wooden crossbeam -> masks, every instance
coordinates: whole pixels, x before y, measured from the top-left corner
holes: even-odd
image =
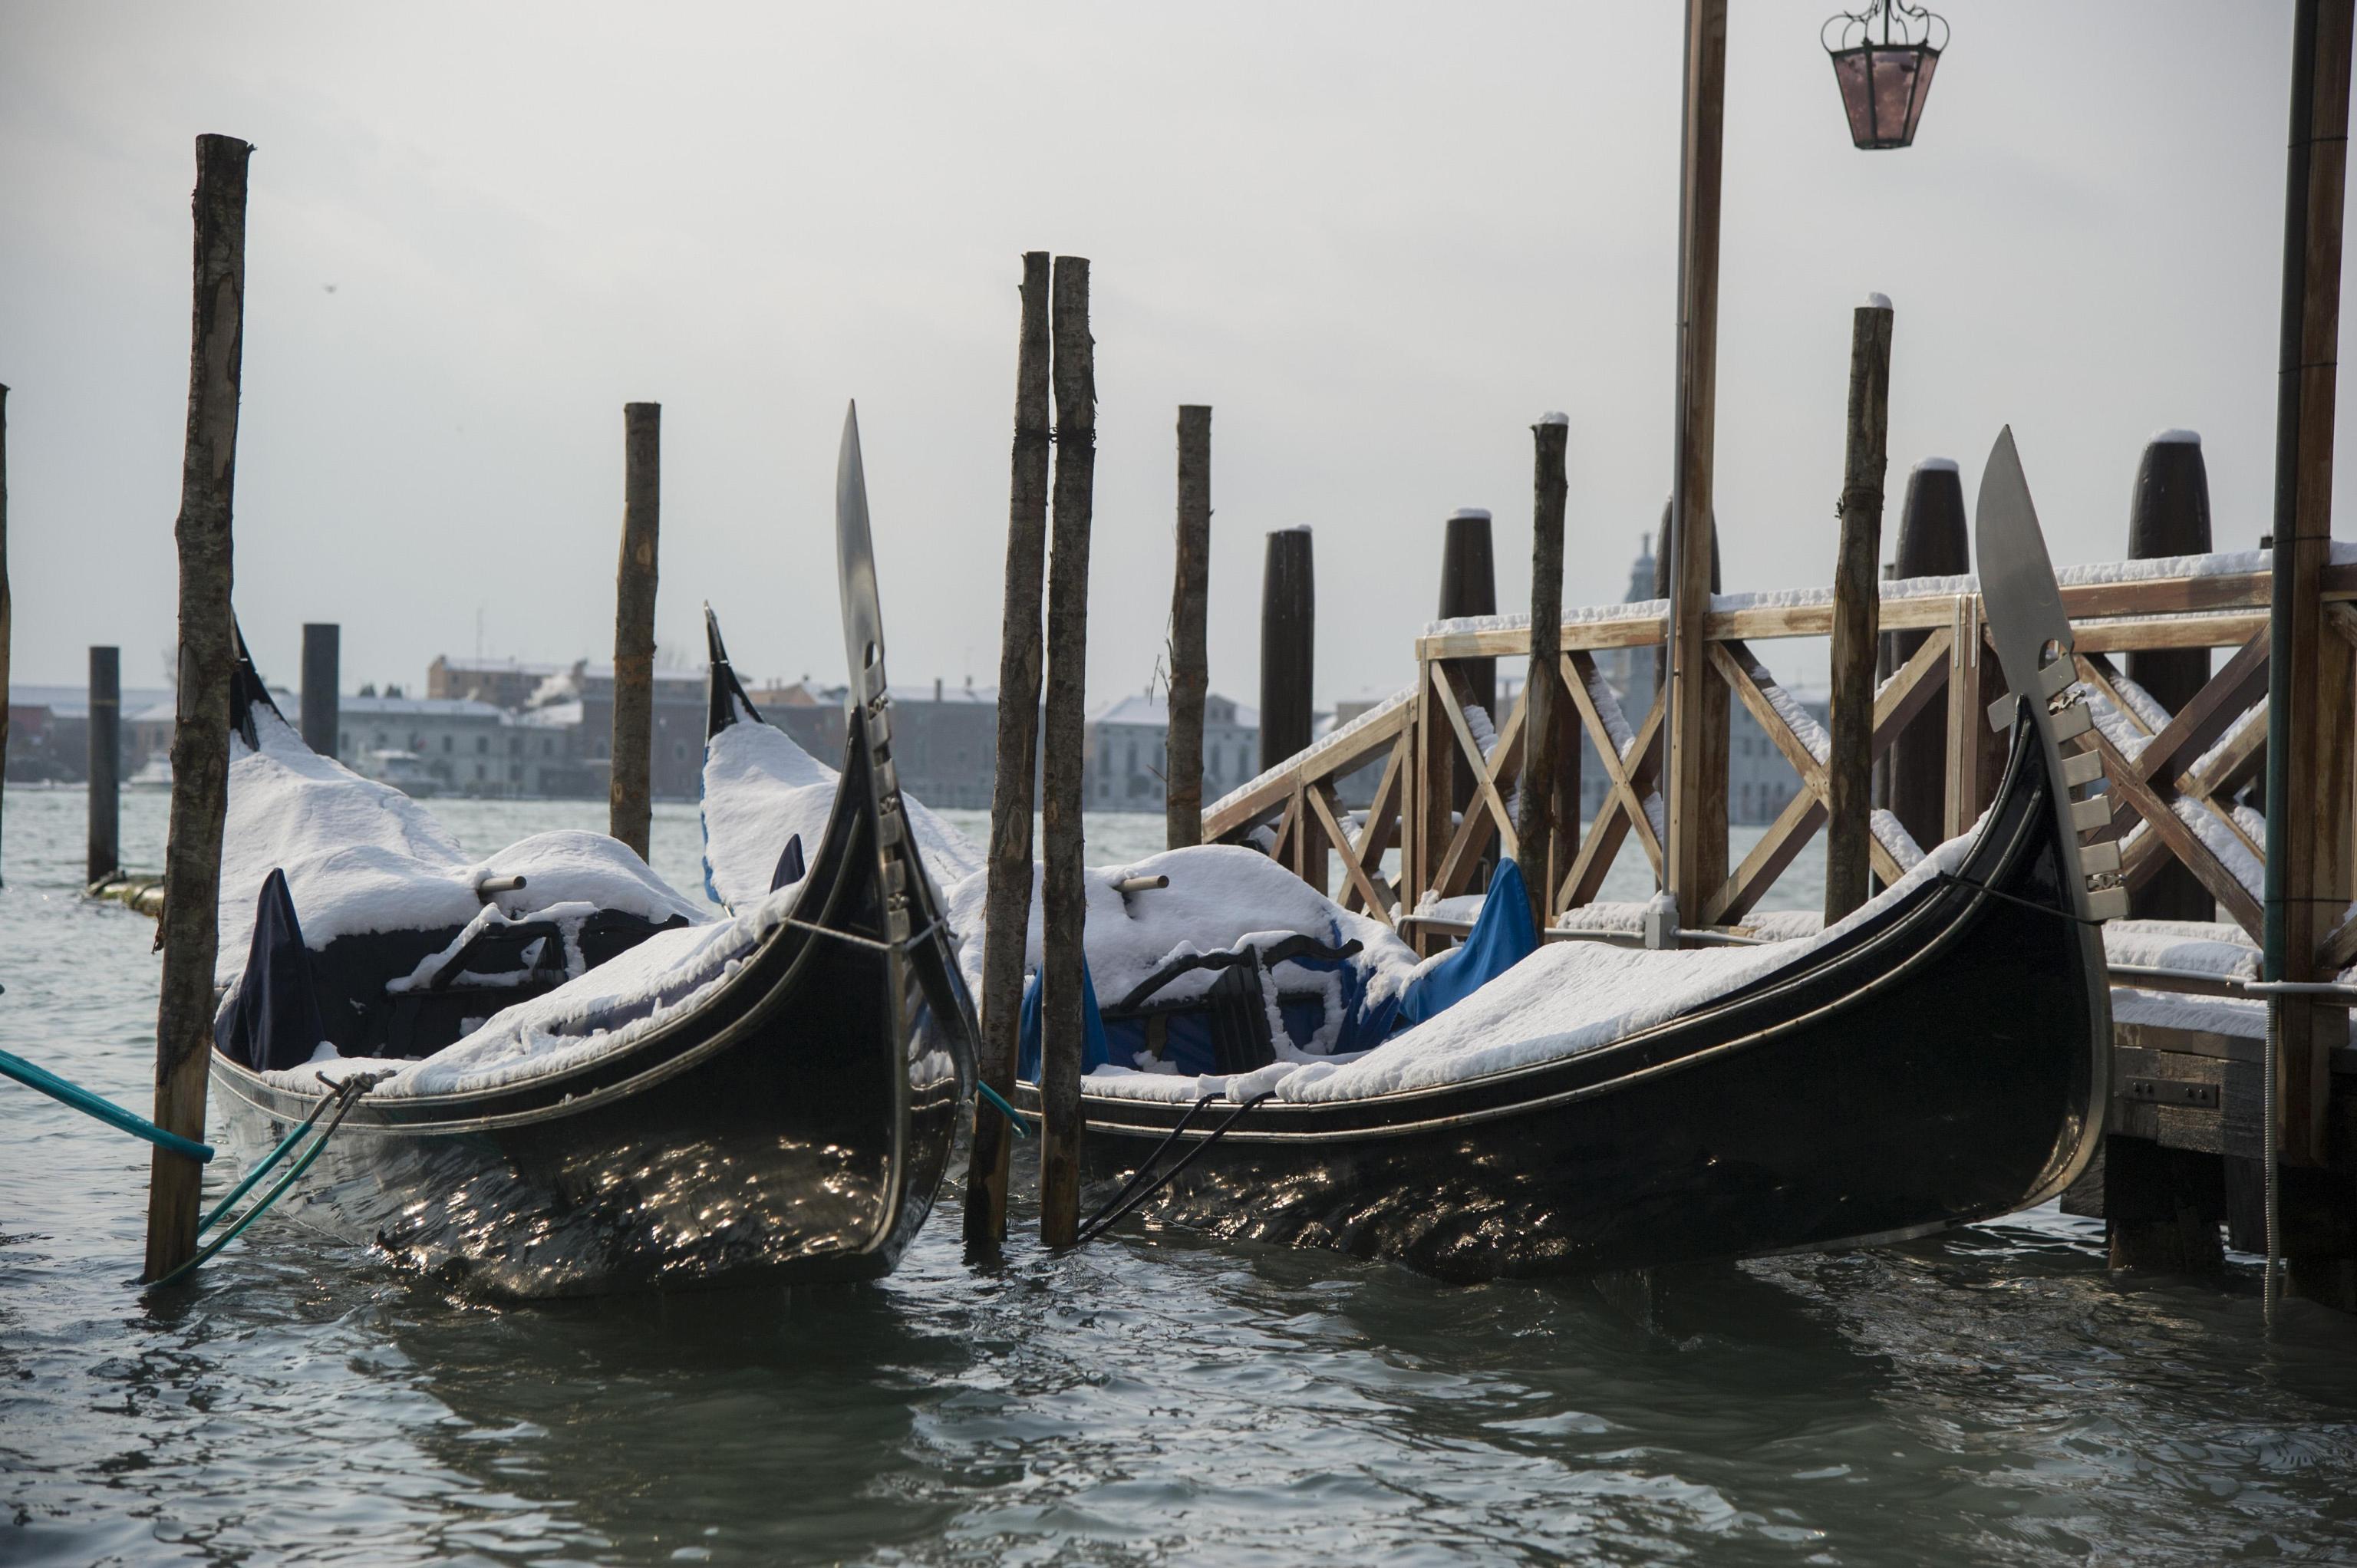
[[[1764,669],[1741,642],[1711,645],[1713,664],[1802,779],[1802,787],[1743,861],[1705,902],[1703,921],[1714,925],[1742,918],[1792,863],[1827,818],[1829,791],[1824,766],[1792,731],[1767,695],[1759,679]],[[1953,628],[1936,629],[1878,693],[1868,752],[1880,757],[1898,734],[1947,682]],[[1879,837],[1870,840],[1869,854],[1876,874],[1888,886],[1904,874]]]
[[[1321,782],[1307,786],[1306,799],[1329,837],[1329,842],[1342,850],[1340,859],[1348,892],[1354,892],[1365,901],[1365,909],[1375,918],[1389,925],[1388,901],[1375,886],[1340,818],[1332,787]],[[1367,832],[1371,835],[1376,831],[1371,821]]]
[[[2147,824],[2147,829],[2172,855],[2188,866],[2242,929],[2255,940],[2259,937],[2262,914],[2258,903],[2191,829],[2098,729],[2088,732],[2103,757],[2111,793]]]
[[[1307,766],[1314,769],[1311,778],[1330,781],[1348,775],[1391,744],[1409,727],[1415,704],[1411,702],[1372,720],[1340,743],[1329,743],[1322,752],[1316,746],[1256,780],[1244,790],[1216,803],[1217,811],[1205,811],[1202,830],[1203,842],[1217,842],[1254,825],[1275,809],[1289,802]]]
[[[1663,847],[1644,807],[1644,800],[1659,769],[1659,738],[1665,717],[1665,693],[1658,693],[1642,725],[1634,733],[1627,757],[1620,752],[1603,721],[1587,680],[1595,674],[1593,660],[1583,651],[1564,655],[1559,663],[1566,683],[1608,777],[1609,791],[1557,893],[1556,908],[1573,908],[1593,901],[1630,832],[1635,831],[1658,878],[1663,867]]]
[[[1348,853],[1366,875],[1379,897],[1366,911],[1387,925],[1392,924],[1390,909],[1399,894],[1380,873],[1382,858],[1396,841],[1405,848],[1407,782],[1413,771],[1414,736],[1404,733],[1396,738],[1367,811],[1364,830]],[[1343,888],[1342,907],[1350,909],[1361,892],[1355,880]]]
[[[1499,783],[1504,777],[1519,768],[1526,706],[1527,685],[1497,731],[1497,742],[1489,757],[1483,757],[1459,707],[1460,693],[1443,688],[1442,702],[1476,779],[1476,795],[1446,850],[1431,887],[1446,897],[1464,886],[1494,834],[1507,857],[1517,856],[1518,839]]]

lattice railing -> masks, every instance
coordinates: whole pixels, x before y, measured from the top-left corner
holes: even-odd
[[[2063,605],[2073,622],[2081,675],[2093,700],[2115,813],[2093,841],[2118,840],[2126,885],[2140,888],[2168,863],[2186,865],[2232,920],[2257,937],[2263,826],[2234,798],[2265,767],[2268,575],[2250,557],[2214,556],[2082,568],[2064,573]],[[1417,640],[1416,685],[1211,806],[1204,815],[1206,841],[1260,842],[1298,874],[1322,887],[1340,861],[1340,900],[1388,921],[1428,895],[1469,892],[1491,853],[1517,854],[1512,803],[1522,766],[1529,685],[1500,716],[1474,706],[1464,661],[1527,654],[1527,626],[1501,618],[1435,626]],[[1664,609],[1659,601],[1579,610],[1566,617],[1556,669],[1534,675],[1556,682],[1562,765],[1577,768],[1583,732],[1604,775],[1603,802],[1589,823],[1558,829],[1564,847],[1545,872],[1550,918],[1594,902],[1612,865],[1632,834],[1659,878],[1663,856],[1661,695],[1642,693],[1643,712],[1603,677],[1597,656],[1613,650],[1663,647]],[[1824,825],[1828,809],[1824,731],[1778,684],[1756,648],[1775,640],[1830,634],[1830,590],[1767,596],[1718,596],[1705,624],[1713,673],[1798,774],[1800,787],[1762,835],[1703,902],[1706,923],[1731,927],[1753,910]],[[1878,759],[1922,711],[1939,704],[1945,757],[1942,833],[1962,833],[1985,808],[1999,756],[1984,715],[2005,689],[1969,578],[1884,584],[1880,629],[1926,635],[1878,692],[1870,752]],[[2170,714],[2124,680],[2111,656],[2153,649],[2233,649],[2232,654],[2181,711]],[[2357,564],[2340,564],[2326,574],[2326,620],[2357,646]],[[1877,812],[1872,854],[1878,875],[1895,881],[1918,851],[1894,819]],[[1339,781],[1380,757],[1382,779],[1364,812],[1341,808]],[[2319,957],[2336,970],[2357,959],[2357,921],[2334,929]],[[2314,780],[2339,811],[2352,809],[2350,779]],[[1725,822],[1725,799],[1705,802],[1706,818]]]

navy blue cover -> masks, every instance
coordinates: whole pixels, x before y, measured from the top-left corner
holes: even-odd
[[[1027,982],[1020,1011],[1017,1075],[1023,1081],[1038,1083],[1041,1058],[1041,976],[1036,971]],[[1112,1060],[1106,1029],[1085,961],[1082,966],[1084,1036],[1081,1072],[1085,1075]]]
[[[1436,961],[1405,987],[1388,1032],[1396,1032],[1434,1017],[1505,972],[1539,947],[1539,935],[1531,910],[1524,879],[1513,859],[1499,861],[1474,928],[1460,946]]]
[[[247,962],[230,1007],[216,1022],[216,1045],[233,1060],[258,1071],[284,1070],[308,1062],[327,1036],[313,975],[311,955],[306,947],[283,870],[274,869],[260,891]]]
[[[801,835],[797,832],[790,837],[775,869],[770,891],[773,893],[799,882],[806,874],[806,864]]]

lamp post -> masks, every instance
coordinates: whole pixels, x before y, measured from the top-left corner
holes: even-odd
[[[1942,51],[1950,38],[1945,18],[1904,0],[1875,0],[1862,13],[1838,13],[1824,23],[1820,37],[1831,59],[1855,146],[1866,150],[1900,149],[1911,145]],[[1881,23],[1879,40],[1874,37],[1877,19]]]

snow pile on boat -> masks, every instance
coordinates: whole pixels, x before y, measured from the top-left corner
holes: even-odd
[[[372,1091],[378,1098],[471,1093],[583,1067],[630,1046],[673,1019],[700,1006],[740,972],[747,959],[791,915],[799,889],[789,888],[763,898],[726,919],[662,931],[544,995],[505,1008],[449,1046],[422,1059],[340,1058],[326,1047],[308,1065],[264,1075],[266,1080],[284,1088],[316,1091],[322,1067],[337,1077],[353,1069],[390,1073]]]
[[[1103,1007],[1114,1007],[1146,980],[1179,958],[1250,944],[1265,948],[1293,935],[1307,935],[1329,948],[1361,942],[1369,1004],[1380,1003],[1403,988],[1419,965],[1414,951],[1383,924],[1345,910],[1266,855],[1240,845],[1204,845],[1165,852],[1130,865],[1088,868],[1084,875],[1084,950],[1092,985]],[[958,958],[970,989],[978,996],[982,992],[983,937],[987,873],[977,873],[949,889],[946,914],[952,929],[963,935]],[[1041,868],[1036,864],[1025,953],[1026,971],[1037,971],[1044,956]],[[1157,994],[1157,1001],[1189,1001],[1209,989],[1218,976],[1209,969],[1180,975]],[[1127,878],[1168,876],[1168,887],[1123,894],[1117,886]],[[1293,978],[1281,963],[1274,972],[1280,983]],[[1305,984],[1323,983],[1304,970],[1298,979]]]
[[[571,830],[535,835],[485,861],[475,861],[425,809],[396,789],[361,777],[309,749],[279,714],[258,704],[252,714],[258,746],[231,735],[228,810],[222,844],[217,983],[230,983],[245,966],[259,892],[273,869],[284,869],[307,947],[317,951],[341,935],[466,927],[485,907],[475,888],[488,876],[522,875],[524,888],[497,897],[510,916],[562,903],[587,903],[660,923],[677,917],[705,922],[711,911],[681,897],[627,847],[604,835]]]
[[[780,728],[750,718],[739,709],[739,719],[706,741],[702,811],[707,891],[730,909],[765,898],[787,843],[799,833],[806,858],[816,858],[838,790],[838,771],[811,757]],[[937,886],[947,886],[982,869],[984,857],[970,840],[904,790],[901,798],[924,863]]]
[[[1695,1010],[1835,941],[1942,874],[1963,865],[1976,834],[1969,832],[1932,850],[1898,883],[1853,914],[1813,936],[1758,945],[1663,951],[1577,940],[1547,944],[1448,1010],[1364,1053],[1306,1064],[1283,1061],[1235,1078],[1182,1078],[1103,1068],[1084,1079],[1089,1093],[1181,1101],[1215,1092],[1235,1101],[1266,1090],[1292,1103],[1342,1101],[1446,1085],[1584,1054]]]

